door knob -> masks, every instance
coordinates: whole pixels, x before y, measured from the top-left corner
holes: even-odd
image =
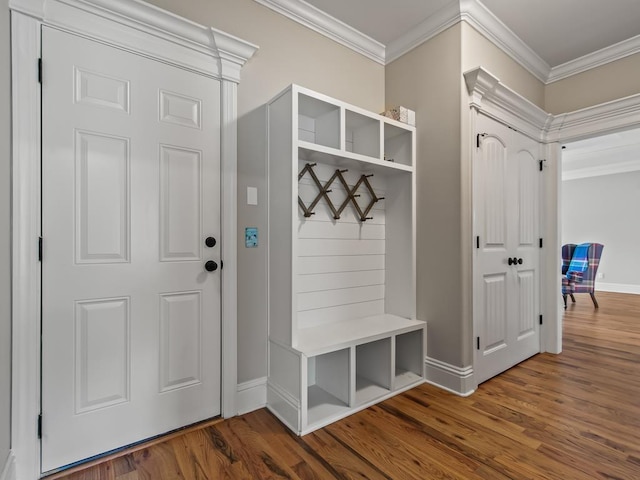
[[[217,243],[215,238],[210,236],[208,237],[207,237],[205,241],[205,245],[210,248],[215,246],[216,244]]]
[[[518,258],[517,261],[518,264],[521,265],[523,264],[523,260],[522,258]]]
[[[515,257],[513,258],[509,257],[508,260],[508,265],[510,266],[515,264],[516,263],[516,259]]]
[[[218,266],[216,262],[212,260],[210,260],[205,263],[205,268],[208,272],[212,272],[216,270],[217,270]]]

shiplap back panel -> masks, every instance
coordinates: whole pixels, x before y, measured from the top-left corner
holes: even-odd
[[[377,202],[369,214],[373,219],[360,223],[354,206],[350,203],[341,214],[341,218],[336,220],[323,197],[316,206],[311,217],[305,218],[301,209],[298,209],[298,249],[296,288],[298,312],[298,328],[305,328],[374,315],[383,314],[385,309],[385,217],[384,200]],[[298,182],[299,196],[308,207],[319,191],[308,174]],[[348,194],[339,181],[334,180],[329,195],[337,210]],[[313,168],[321,183],[325,184],[335,171],[335,167],[318,164]],[[368,178],[377,196],[383,198],[386,186],[382,177],[375,176]],[[343,175],[351,189],[362,175],[370,172],[350,170]],[[370,199],[362,185],[359,190],[360,209],[364,210]],[[299,161],[299,172],[307,162]]]

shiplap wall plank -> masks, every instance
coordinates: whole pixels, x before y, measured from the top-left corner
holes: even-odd
[[[340,219],[335,219],[324,198],[314,207],[315,215],[305,218],[299,208],[297,263],[298,273],[296,280],[299,329],[384,313],[385,281],[385,200],[379,200],[368,214],[373,218],[363,223],[357,216],[355,208],[350,203],[342,213]],[[306,205],[310,205],[318,194],[318,188],[307,173],[298,183],[298,194]],[[329,196],[337,209],[347,196],[347,191],[337,179],[331,186]],[[313,170],[323,186],[334,173],[335,167],[317,164]],[[383,177],[374,176],[368,178],[377,196],[383,198],[386,185]],[[350,170],[343,174],[350,190],[365,171]],[[363,211],[371,199],[365,186],[360,186],[358,201]],[[306,163],[301,161],[299,165],[300,171]]]
[[[315,256],[330,256],[373,255],[385,254],[385,240],[363,240],[355,239],[353,240],[328,238],[328,234],[318,239],[298,239],[298,249],[300,257]]]
[[[314,309],[345,305],[370,301],[380,300],[384,298],[384,285],[373,285],[340,289],[319,291],[303,293],[298,293],[298,312]]]
[[[384,270],[385,266],[385,255],[370,255],[364,256],[354,255],[352,256],[330,257],[302,257],[298,259],[298,274],[304,275],[360,271],[365,271]]]
[[[300,221],[298,229],[298,238],[303,239],[322,239],[326,234],[331,236],[328,238],[339,239],[379,240],[385,240],[385,226],[367,223],[360,224],[354,223],[347,223],[339,221],[327,226],[327,222],[310,220],[308,221]]]
[[[298,324],[299,328],[307,328],[329,324],[335,322],[341,322],[353,319],[376,315],[380,315],[384,310],[384,300],[375,301],[325,308],[305,311],[298,313]]]
[[[298,293],[304,293],[357,287],[361,286],[384,285],[385,279],[385,274],[384,270],[375,270],[371,271],[360,271],[350,272],[328,273],[298,275],[297,289]]]

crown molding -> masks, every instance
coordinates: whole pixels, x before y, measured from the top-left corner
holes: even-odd
[[[463,20],[508,55],[543,83],[545,83],[551,70],[548,64],[541,58],[478,0],[458,0],[450,3],[435,13],[411,30],[387,45],[386,64],[390,63],[443,31]]]
[[[478,0],[460,0],[461,20],[465,21],[543,83],[547,81],[550,70],[550,66]]]
[[[607,163],[601,165],[574,169],[570,170],[563,170],[562,175],[562,181],[580,179],[594,177],[638,171],[640,170],[640,159],[632,159],[634,160],[611,162],[607,161]]]
[[[351,49],[380,64],[385,64],[385,46],[361,32],[302,0],[253,0],[256,2],[339,43]]]
[[[638,171],[640,170],[640,139],[631,138],[619,139],[615,144],[610,144],[605,140],[595,145],[585,146],[578,144],[570,144],[567,149],[563,150],[562,161],[562,181]],[[629,143],[618,143],[620,142],[631,142]]]
[[[460,22],[461,18],[459,2],[452,2],[439,10],[419,24],[395,40],[389,43],[386,48],[386,64],[390,63],[454,25]]]
[[[241,68],[259,47],[211,27],[206,27],[139,0],[9,0],[9,8],[32,17],[46,24],[83,34],[91,38],[114,43],[113,38],[118,45],[135,52],[161,58],[171,63],[193,69],[202,73],[219,76],[238,83]],[[117,25],[121,27],[118,34],[113,35],[113,31],[104,29],[115,28],[108,25]],[[151,41],[145,40],[141,33],[158,40]],[[184,48],[191,53],[186,56]],[[105,19],[112,23],[105,24]]]
[[[554,117],[503,84],[499,79],[482,67],[478,67],[463,73],[468,92],[470,96],[469,101],[470,107],[475,108],[479,111],[504,123],[538,141],[544,141],[546,131]]]
[[[459,0],[453,1],[386,46],[373,39],[302,0],[253,0],[343,45],[385,66],[459,22],[464,21],[471,26],[544,84],[548,84],[640,52],[640,35],[552,68],[498,18],[479,0]]]
[[[640,53],[640,35],[631,38],[589,54],[563,64],[552,68],[546,83],[551,83],[594,68],[635,54]]]
[[[469,105],[514,127],[545,143],[566,143],[639,127],[640,123],[640,94],[638,94],[570,112],[556,115],[549,114],[506,86],[496,77],[481,67],[463,73],[470,97]]]
[[[640,94],[630,96],[575,111],[554,116],[547,132],[547,141],[552,142],[566,142],[584,139],[592,136],[604,134],[640,126]]]

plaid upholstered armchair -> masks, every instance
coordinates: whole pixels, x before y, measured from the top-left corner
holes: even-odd
[[[565,310],[567,307],[567,296],[571,297],[571,301],[575,303],[574,293],[589,293],[593,302],[595,309],[599,306],[594,294],[595,290],[595,279],[604,245],[596,243],[584,243],[579,245],[571,244],[563,245],[562,250],[563,265],[562,266],[562,292]]]

